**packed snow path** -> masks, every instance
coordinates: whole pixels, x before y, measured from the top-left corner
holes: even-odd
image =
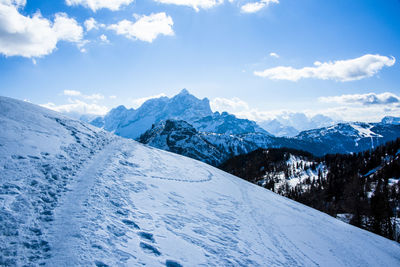
[[[301,266],[400,266],[400,246],[394,242],[346,224],[327,215],[287,199],[200,162],[174,154],[147,147],[131,140],[123,139],[31,104],[0,97],[0,265],[21,266],[45,265],[50,266]]]

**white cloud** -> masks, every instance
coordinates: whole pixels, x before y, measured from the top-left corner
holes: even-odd
[[[40,13],[36,13],[32,17],[22,15],[17,9],[26,2],[21,0],[15,1],[6,1],[2,0],[0,3],[0,54],[7,56],[21,56],[29,58],[45,56],[52,53],[59,41],[64,41],[82,44],[83,30],[74,19],[70,18],[64,13],[57,13],[53,23],[49,20],[42,17]]]
[[[63,94],[67,96],[71,96],[78,97],[90,100],[95,100],[93,101],[100,100],[104,99],[104,96],[101,94],[95,93],[97,94],[87,95],[83,94],[79,91],[73,90],[65,90],[64,89]]]
[[[106,35],[102,34],[100,37],[100,40],[105,43],[109,43],[109,41]]]
[[[273,52],[272,51],[269,55],[272,57],[277,58],[281,57],[277,54],[278,53]]]
[[[248,110],[250,109],[248,104],[244,101],[239,98],[235,97],[230,99],[224,98],[215,98],[209,102],[212,110],[215,111],[223,112],[224,111],[235,114],[236,113]]]
[[[352,106],[348,105],[346,106],[340,106],[331,108],[327,108],[319,111],[320,113],[333,118],[342,120],[347,121],[354,121],[373,122],[377,122],[381,120],[385,116],[394,116],[398,117],[400,113],[400,107],[393,105],[389,107],[382,105],[358,106]]]
[[[192,8],[197,12],[201,9],[208,9],[220,4],[221,4],[225,1],[222,0],[154,0],[154,1],[165,4],[171,4],[176,5],[187,6]]]
[[[136,23],[128,20],[123,20],[115,24],[109,26],[108,28],[115,31],[119,35],[123,35],[127,37],[127,38],[136,39],[150,43],[160,35],[173,36],[174,32],[172,28],[173,24],[173,21],[171,17],[166,15],[164,12],[153,14],[148,16],[144,15],[137,18]]]
[[[83,6],[90,9],[95,12],[96,11],[103,8],[108,9],[115,11],[119,10],[122,6],[127,5],[128,5],[134,1],[135,0],[66,0],[66,4],[70,6],[82,5]]]
[[[53,103],[42,104],[41,106],[51,109],[58,112],[65,113],[91,114],[96,115],[104,115],[110,110],[106,106],[102,106],[95,103],[87,103],[81,100],[75,99],[69,99],[69,104],[57,105]]]
[[[340,60],[332,62],[326,62],[322,63],[318,61],[314,62],[314,67],[305,67],[300,69],[296,69],[292,67],[281,66],[267,69],[263,71],[255,71],[253,75],[276,80],[282,80],[297,81],[303,78],[313,78],[325,80],[350,81],[358,80],[369,77],[374,75],[385,66],[389,67],[395,65],[395,58],[378,55],[367,54],[358,58],[346,60]]]
[[[63,93],[64,95],[69,96],[80,96],[81,94],[81,92],[80,91],[72,90],[64,90]]]
[[[356,104],[367,105],[365,106],[372,105],[385,105],[396,104],[400,103],[400,96],[389,92],[378,94],[374,93],[360,94],[352,94],[337,96],[320,97],[319,100],[320,102],[327,103],[349,104],[351,105]]]
[[[111,99],[116,99],[118,97],[114,95],[112,95],[108,97]]]
[[[258,2],[252,2],[245,4],[242,6],[241,7],[241,11],[244,13],[253,13],[257,12],[273,3],[278,4],[279,2],[279,0],[261,0]]]
[[[17,6],[18,7],[22,7],[26,5],[26,0],[0,0],[0,4],[11,5]]]
[[[93,18],[92,17],[90,18],[86,20],[85,19],[84,25],[86,29],[86,31],[91,31],[93,29],[98,29],[99,26],[98,25],[97,21]]]
[[[166,96],[164,93],[160,93],[160,94],[147,97],[140,98],[134,99],[131,100],[131,106],[136,109],[136,108],[140,107],[143,103],[150,99],[163,97],[167,97]]]
[[[93,94],[91,95],[83,95],[82,97],[86,99],[93,100],[100,100],[104,99],[104,96],[100,94]]]

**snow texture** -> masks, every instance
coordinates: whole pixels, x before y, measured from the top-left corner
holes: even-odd
[[[285,198],[198,161],[142,145],[132,140],[125,139],[28,103],[0,97],[0,265],[95,266],[137,266],[141,265],[158,266],[400,266],[400,247],[397,243],[347,224],[315,210]]]

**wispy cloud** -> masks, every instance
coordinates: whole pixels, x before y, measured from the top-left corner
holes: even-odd
[[[90,100],[100,100],[104,99],[104,95],[96,93],[95,94],[87,95],[83,94],[79,91],[73,90],[64,90],[63,93],[66,96],[70,96],[87,99]]]
[[[272,57],[277,58],[281,57],[277,54],[278,53],[273,52],[272,51],[269,55]]]
[[[53,103],[42,104],[41,106],[51,109],[58,112],[65,113],[91,114],[94,115],[105,115],[109,110],[110,109],[105,106],[104,106],[94,103],[88,103],[84,101],[77,99],[68,99],[69,103],[67,104],[57,105]]]
[[[351,104],[350,105],[356,104],[367,105],[365,106],[372,105],[382,105],[395,104],[400,103],[400,96],[389,92],[378,94],[374,93],[362,94],[351,94],[336,96],[320,97],[318,101],[326,103]]]
[[[255,71],[253,75],[275,80],[282,80],[297,81],[303,78],[312,78],[326,80],[335,80],[343,82],[358,80],[373,76],[385,66],[389,67],[395,65],[395,58],[377,55],[368,54],[357,58],[346,60],[340,60],[332,62],[315,62],[313,67],[307,67],[296,69],[292,67],[282,66],[267,69],[263,71]]]
[[[348,95],[332,97],[322,97],[317,100],[326,104],[328,102],[336,105],[299,111],[299,110],[278,109],[274,110],[264,110],[251,107],[247,102],[239,98],[216,98],[211,100],[210,103],[212,110],[221,112],[226,111],[239,117],[256,121],[260,123],[274,119],[281,121],[294,120],[294,123],[298,123],[301,117],[310,119],[316,115],[325,115],[337,121],[360,121],[373,122],[379,121],[385,116],[399,116],[400,112],[400,96],[390,93],[386,93],[378,94],[373,93],[362,95]],[[298,124],[297,128],[303,130]]]
[[[241,112],[245,110],[249,110],[250,109],[248,103],[240,99],[240,98],[235,97],[230,99],[226,98],[215,98],[210,101],[210,105],[212,109],[212,110],[221,112],[226,111],[232,113]]]
[[[75,43],[80,47],[86,43],[83,40],[83,30],[76,20],[68,17],[66,13],[56,13],[53,22],[45,18],[38,12],[32,16],[25,16],[20,13],[18,9],[27,3],[21,0],[15,0],[13,1],[0,1],[0,54],[7,56],[20,56],[29,58],[40,57],[50,54],[54,51],[59,41],[65,41]]]
[[[104,34],[103,34],[99,37],[100,39],[103,43],[109,43],[109,41],[106,35]]]
[[[134,1],[135,0],[67,0],[65,1],[67,5],[72,6],[80,5],[90,9],[95,12],[100,9],[111,9],[109,10],[115,11],[119,10],[122,6],[124,6],[128,5]]]
[[[81,92],[80,91],[72,90],[64,90],[63,93],[64,95],[69,96],[80,96],[81,94]]]
[[[225,1],[222,0],[154,0],[154,1],[165,4],[170,4],[184,6],[190,7],[194,9],[197,13],[200,9],[208,9],[220,4],[221,4]]]
[[[137,16],[136,14],[137,20],[134,22],[125,19],[115,24],[109,26],[108,29],[115,31],[118,35],[122,35],[128,38],[132,39],[136,39],[147,42],[152,42],[160,35],[164,35],[171,36],[175,34],[172,28],[173,24],[174,24],[172,18],[163,12],[157,13],[146,16],[147,15]]]
[[[103,24],[98,23],[95,19],[91,17],[91,18],[88,19],[84,21],[84,25],[86,29],[86,31],[90,31],[94,29],[104,28],[106,26]]]
[[[246,13],[253,13],[257,12],[273,3],[278,4],[279,2],[279,0],[259,0],[261,1],[247,3],[241,6],[241,12]]]

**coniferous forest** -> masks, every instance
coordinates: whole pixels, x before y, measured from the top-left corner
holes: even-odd
[[[273,191],[350,223],[355,226],[362,228],[391,239],[400,241],[399,224],[400,198],[400,138],[373,149],[359,153],[347,154],[333,154],[320,157],[315,157],[307,152],[284,148],[278,149],[260,149],[245,155],[234,157],[224,163],[219,167],[222,169]],[[289,183],[300,172],[303,178],[294,186]],[[290,161],[291,156],[300,159],[296,162]],[[316,174],[305,178],[310,173]]]

